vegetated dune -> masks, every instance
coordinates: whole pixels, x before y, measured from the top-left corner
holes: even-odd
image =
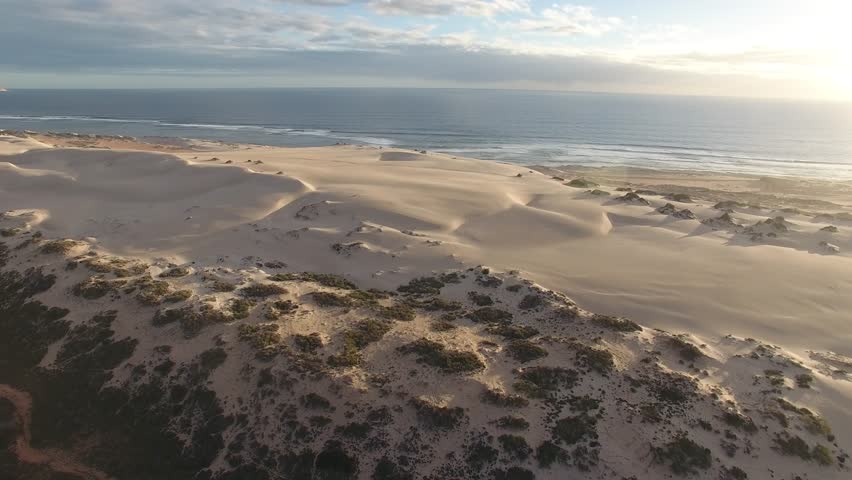
[[[33,396],[32,444],[74,454],[74,461],[119,478],[212,478],[662,478],[676,474],[698,478],[847,478],[852,388],[846,319],[850,237],[841,206],[831,212],[837,232],[828,232],[820,211],[781,212],[761,207],[710,204],[699,195],[720,195],[724,180],[712,180],[713,193],[692,191],[689,199],[618,183],[580,181],[506,165],[418,152],[404,162],[381,161],[387,150],[352,147],[289,149],[241,146],[212,152],[149,153],[77,149],[36,150],[2,158],[0,180],[0,312],[0,381]],[[10,452],[3,459],[21,479],[30,466]]]

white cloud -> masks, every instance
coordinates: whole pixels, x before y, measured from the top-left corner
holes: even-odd
[[[443,16],[454,15],[461,15],[475,17],[491,17],[498,14],[529,11],[529,5],[527,0],[370,0],[368,4],[371,9],[377,13],[383,15]]]
[[[591,7],[572,5],[555,5],[543,10],[535,16],[506,24],[508,27],[529,32],[558,34],[563,35],[583,35],[598,36],[612,31],[620,27],[624,23],[619,17],[605,17],[597,16]]]

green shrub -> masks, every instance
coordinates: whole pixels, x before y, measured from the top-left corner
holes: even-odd
[[[748,433],[756,433],[758,429],[753,420],[747,416],[734,412],[725,412],[722,417],[723,421],[727,424],[733,427],[744,431]]]
[[[411,280],[407,285],[400,286],[397,290],[402,293],[420,295],[436,295],[440,294],[440,290],[445,286],[445,283],[434,277],[422,277]]]
[[[39,253],[44,254],[67,254],[72,249],[80,244],[74,240],[66,239],[54,240],[42,243],[38,250]]]
[[[820,444],[815,446],[812,451],[811,455],[814,460],[821,465],[826,466],[833,465],[834,459],[829,449],[823,445]]]
[[[798,436],[791,436],[786,433],[776,435],[774,442],[776,446],[775,448],[782,454],[788,456],[796,456],[804,460],[811,460],[812,456],[812,451],[806,442]]]
[[[795,377],[796,383],[799,388],[809,389],[815,378],[811,375],[806,373],[804,374],[800,374]]]
[[[227,357],[227,354],[224,349],[217,347],[206,350],[200,354],[199,358],[201,366],[205,371],[212,371],[224,363]]]
[[[269,277],[269,280],[278,282],[291,281],[304,281],[318,284],[327,287],[348,290],[356,290],[357,286],[353,283],[338,275],[312,272],[303,272],[301,273],[280,273]]]
[[[242,341],[248,343],[255,352],[258,359],[268,361],[284,351],[284,347],[281,342],[282,338],[278,331],[278,326],[275,324],[243,324],[238,327],[238,338]]]
[[[317,305],[321,307],[351,307],[353,304],[352,298],[345,296],[330,292],[313,292],[311,295]]]
[[[704,356],[700,349],[693,344],[684,340],[679,337],[673,337],[669,339],[669,344],[678,351],[678,353],[683,359],[691,362],[695,361]]]
[[[492,389],[485,389],[480,396],[482,402],[488,404],[500,407],[509,408],[522,408],[528,406],[529,403],[527,399],[519,395],[502,392],[503,391]]]
[[[162,300],[166,303],[176,303],[188,300],[192,295],[192,291],[184,289],[185,290],[178,290],[170,293],[166,295]]]
[[[498,437],[498,440],[504,452],[511,457],[520,460],[525,460],[532,453],[532,449],[529,446],[525,438],[517,435],[503,434]]]
[[[524,363],[548,356],[547,350],[527,340],[514,340],[506,347],[508,355],[514,359]]]
[[[242,319],[247,318],[250,314],[252,309],[255,305],[253,301],[247,299],[235,298],[230,300],[228,305],[230,310],[232,314],[234,319]]]
[[[580,344],[575,344],[576,352],[575,358],[580,365],[584,367],[597,372],[605,376],[614,369],[615,366],[613,354],[607,350]]]
[[[484,369],[485,365],[474,352],[448,351],[445,346],[437,342],[423,338],[397,348],[402,354],[414,354],[418,356],[418,361],[440,369],[445,373],[470,373]]]
[[[507,324],[511,322],[514,316],[509,312],[492,307],[482,307],[468,314],[466,317],[476,323],[497,324]]]
[[[359,352],[370,344],[379,341],[387,333],[392,329],[389,323],[377,320],[367,319],[359,322],[351,329],[343,332],[343,348],[340,354],[329,357],[327,361],[332,367],[346,367],[359,365],[362,359]]]
[[[606,315],[596,315],[591,318],[592,323],[607,329],[622,332],[642,332],[642,327],[630,320],[625,318],[608,316]]]
[[[507,325],[496,325],[490,326],[485,330],[489,333],[501,336],[510,339],[523,340],[528,339],[538,334],[540,332],[533,327],[525,325]]]
[[[90,277],[90,278],[76,285],[72,289],[72,293],[85,299],[92,300],[101,298],[108,294],[112,294],[116,293],[118,289],[127,283],[123,280],[108,280],[98,277]]]
[[[688,438],[683,433],[663,447],[652,447],[652,453],[654,461],[661,464],[668,464],[671,470],[678,475],[697,474],[699,469],[706,470],[711,467],[712,459],[711,451]]]
[[[389,307],[381,306],[378,307],[378,314],[383,318],[401,321],[411,321],[415,319],[416,315],[415,310],[408,305],[399,303]]]
[[[505,416],[500,418],[496,421],[496,425],[501,428],[505,429],[514,430],[524,430],[528,429],[530,425],[528,421],[521,417]]]
[[[231,292],[237,289],[235,284],[218,279],[214,279],[210,284],[209,287],[212,291],[222,293]]]
[[[537,294],[528,294],[519,302],[518,308],[522,310],[529,310],[541,307],[544,303],[544,300],[542,296]]]
[[[477,292],[472,291],[468,293],[468,297],[471,302],[478,306],[489,306],[494,304],[494,302],[490,296],[486,294],[482,294]]]
[[[544,441],[536,450],[535,457],[540,467],[545,468],[550,468],[554,463],[567,464],[569,457],[568,453],[563,449],[551,441]]]
[[[414,398],[409,402],[415,410],[419,421],[432,429],[454,429],[461,425],[466,419],[465,411],[459,407],[447,407],[435,405],[422,399]]]
[[[521,370],[518,376],[519,381],[514,386],[515,389],[529,397],[534,398],[545,398],[561,388],[571,389],[575,386],[579,378],[579,373],[574,370],[557,367],[535,366],[537,367],[529,367]]]
[[[557,420],[551,430],[553,438],[557,443],[561,442],[570,445],[587,440],[596,440],[598,436],[596,428],[597,422],[595,418],[584,414],[576,416],[570,416]]]
[[[279,285],[273,284],[253,284],[243,288],[239,291],[240,295],[246,298],[264,298],[277,295],[286,294],[287,290]]]
[[[309,335],[305,335],[299,334],[293,335],[293,340],[296,347],[303,352],[312,354],[316,353],[316,351],[324,346],[322,339],[318,333],[313,333]]]

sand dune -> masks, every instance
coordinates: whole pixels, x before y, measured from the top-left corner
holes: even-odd
[[[117,264],[144,262],[146,275],[166,272],[169,292],[191,307],[232,308],[238,296],[209,287],[215,281],[243,286],[266,281],[277,273],[320,272],[337,274],[362,288],[394,291],[415,279],[457,271],[466,272],[464,279],[438,288],[444,299],[468,306],[483,295],[542,333],[534,342],[549,351],[547,365],[574,365],[577,346],[567,339],[574,334],[611,354],[618,375],[649,377],[653,383],[675,371],[695,380],[701,401],[684,418],[674,416],[666,437],[681,429],[722,458],[717,432],[696,428],[702,409],[718,409],[724,400],[753,416],[768,412],[770,371],[781,369],[784,398],[814,410],[831,424],[839,457],[852,432],[850,420],[852,333],[846,313],[852,310],[852,190],[813,182],[639,171],[536,169],[436,154],[351,146],[287,149],[243,145],[202,151],[172,148],[167,152],[51,148],[47,138],[0,137],[1,228],[17,241],[40,231],[45,239],[73,239],[62,257],[41,256],[38,237],[12,257],[15,266],[39,265],[57,272],[61,286],[37,297],[48,305],[68,305],[75,326],[101,309],[118,309],[114,338],[133,337],[141,343],[116,375],[115,384],[132,385],[131,365],[146,363],[158,345],[171,345],[170,361],[186,366],[217,341],[242,360],[229,360],[210,377],[211,388],[229,413],[239,412],[244,399],[237,387],[254,352],[243,349],[236,319],[184,339],[177,323],[161,329],[134,317],[154,315],[152,308],[126,302],[119,289],[93,304],[68,294],[87,280],[85,267],[62,272],[64,263],[96,258]],[[470,425],[489,425],[496,410],[478,404],[483,387],[509,391],[513,376],[524,369],[506,358],[510,346],[495,342],[486,326],[462,319],[442,320],[414,298],[417,320],[397,322],[381,341],[363,347],[363,367],[333,372],[321,384],[343,400],[357,398],[382,406],[390,393],[410,395],[415,405],[461,406]],[[632,473],[646,479],[669,473],[657,466],[634,468],[663,433],[632,416],[645,400],[632,397],[629,387],[612,379],[590,381],[583,393],[609,388],[627,403],[609,403],[597,434],[604,446],[594,479]],[[342,332],[364,318],[358,306],[332,316],[316,304],[317,286],[304,278],[288,277],[285,291],[275,293],[301,306],[273,328],[285,338],[316,333],[329,353],[339,348]],[[769,470],[807,473],[813,478],[845,478],[849,469],[836,465],[828,469],[773,453],[775,427],[760,418],[761,432],[743,444],[757,452],[748,478],[767,478]],[[452,376],[425,368],[398,350],[422,337],[438,339],[451,351],[472,352],[488,367],[476,375]],[[415,471],[434,474],[464,441],[462,433],[432,447]],[[668,330],[672,334],[646,329],[603,333],[594,326],[594,313],[629,318],[643,326]],[[530,438],[545,439],[550,419],[537,407],[523,410]],[[676,353],[684,342],[702,353],[693,367]],[[393,420],[393,442],[413,425],[411,415]],[[575,302],[580,309],[577,324],[556,321]],[[549,299],[541,306],[522,308],[523,293]],[[349,423],[342,405],[328,414],[335,426]],[[795,387],[792,379],[805,372],[813,376],[813,388]],[[264,311],[288,306],[255,308],[246,323],[263,323]],[[396,304],[392,295],[370,306],[382,312]],[[391,378],[387,393],[375,385],[378,372]],[[40,362],[50,366],[61,347],[53,345]],[[564,470],[544,470],[536,478],[563,478]],[[569,181],[582,177],[591,182],[575,189]],[[228,463],[220,454],[213,463],[220,472]],[[178,266],[187,270],[173,279],[167,273]],[[716,479],[719,469],[696,475]],[[750,465],[743,452],[735,464]],[[269,430],[269,438],[281,439],[279,430]]]

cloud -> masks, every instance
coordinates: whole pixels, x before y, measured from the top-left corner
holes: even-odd
[[[507,23],[507,27],[524,31],[540,33],[544,32],[562,35],[585,35],[598,36],[612,31],[620,27],[623,22],[619,17],[600,17],[596,15],[591,7],[571,5],[554,5],[550,8],[546,8],[534,17],[522,19],[518,21]]]
[[[208,0],[204,3],[190,0],[4,0],[4,15],[0,16],[0,44],[7,46],[0,58],[0,83],[10,85],[8,78],[26,79],[10,86],[25,87],[34,79],[61,88],[69,78],[113,78],[117,86],[129,85],[140,78],[158,78],[161,83],[145,83],[141,86],[169,86],[169,80],[197,77],[197,86],[275,86],[297,81],[310,84],[346,84],[460,86],[634,91],[708,92],[725,82],[737,85],[737,93],[753,90],[741,76],[759,77],[762,69],[776,78],[802,78],[789,72],[808,61],[807,55],[781,49],[746,49],[724,53],[707,53],[700,49],[654,51],[631,46],[593,47],[572,41],[577,35],[600,36],[624,27],[618,18],[598,16],[591,8],[568,5],[549,7],[537,13],[518,11],[514,20],[475,19],[490,28],[478,28],[473,20],[451,24],[463,30],[454,30],[437,18],[442,15],[477,15],[486,17],[529,7],[524,0],[426,0],[419,2],[400,0]],[[398,21],[369,13],[378,3],[396,14],[421,12],[421,16]]]
[[[394,15],[437,16],[460,15],[476,17],[491,17],[498,14],[529,11],[529,5],[527,0],[370,0],[368,5],[374,11],[382,15]]]

